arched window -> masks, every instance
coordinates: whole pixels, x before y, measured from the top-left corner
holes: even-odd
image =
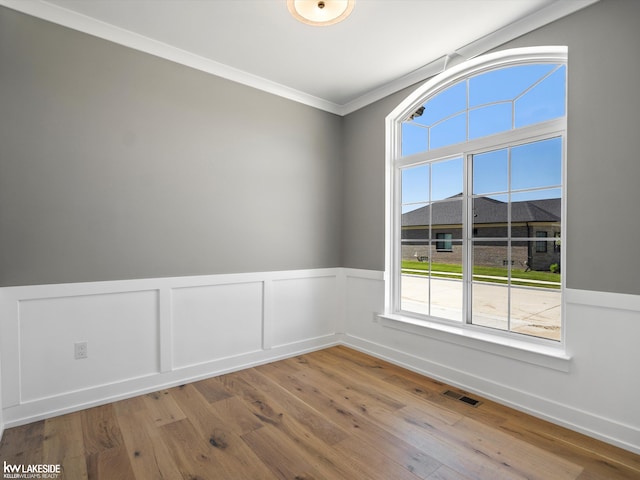
[[[466,329],[505,335],[518,334],[535,341],[563,341],[562,316],[563,265],[562,252],[566,131],[567,51],[565,47],[541,47],[505,51],[479,57],[444,72],[425,83],[387,117],[387,286],[386,313],[415,321],[439,322]]]

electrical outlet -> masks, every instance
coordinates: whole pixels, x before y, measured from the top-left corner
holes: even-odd
[[[79,342],[74,344],[74,355],[75,359],[84,359],[88,358],[88,349],[87,342]]]

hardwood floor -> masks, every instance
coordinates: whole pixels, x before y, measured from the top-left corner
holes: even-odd
[[[196,479],[382,480],[539,479],[547,480],[640,479],[640,456],[625,451],[480,398],[482,403],[476,407],[442,394],[447,390],[458,391],[441,383],[341,346],[286,360],[6,430],[0,448],[0,460],[13,465],[61,464],[63,480]]]

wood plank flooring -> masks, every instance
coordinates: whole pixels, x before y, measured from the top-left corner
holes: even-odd
[[[607,480],[640,478],[640,456],[620,449],[477,397],[482,402],[477,408],[442,394],[451,387],[345,347],[333,348],[6,430],[0,446],[0,460],[13,465],[58,464],[62,466],[61,480],[140,480],[144,479],[195,480],[221,479],[354,480],[452,480],[475,479]]]

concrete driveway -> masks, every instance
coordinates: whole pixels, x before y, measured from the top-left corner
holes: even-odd
[[[473,299],[472,312],[474,324],[508,330],[509,305],[511,312],[511,331],[560,341],[561,309],[561,290],[542,288],[512,286],[510,290],[503,285],[474,282],[472,286],[472,295]],[[463,284],[461,280],[431,278],[431,315],[452,320],[462,321]],[[418,313],[429,314],[429,279],[423,276],[411,275],[402,275],[402,309]]]

